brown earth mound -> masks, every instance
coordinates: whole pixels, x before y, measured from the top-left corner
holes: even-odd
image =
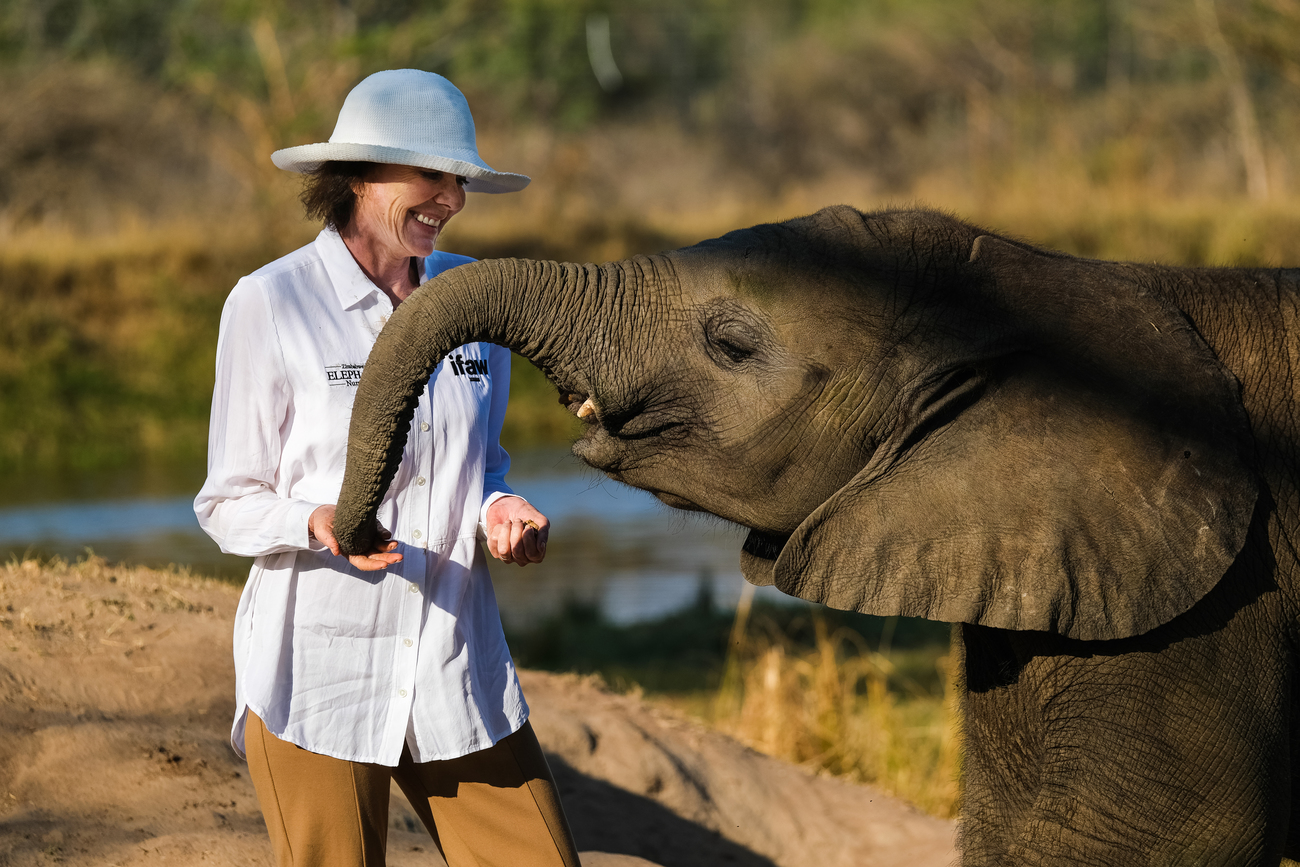
[[[74,864],[119,865],[167,864],[270,865],[269,845],[246,768],[227,745],[233,692],[230,644],[237,589],[179,573],[112,567],[93,561],[73,566],[14,564],[0,568],[0,865]],[[815,777],[638,699],[612,694],[590,680],[527,671],[523,676],[535,728],[552,762],[586,867],[635,867],[639,864],[828,867],[875,865],[939,866],[953,863],[953,828],[869,787]],[[398,866],[443,863],[409,808],[394,789],[388,863]]]

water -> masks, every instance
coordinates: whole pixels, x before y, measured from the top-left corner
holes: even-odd
[[[558,610],[568,599],[596,604],[612,621],[624,623],[654,618],[693,603],[705,583],[720,607],[733,607],[744,586],[737,562],[744,531],[715,520],[669,509],[647,494],[610,481],[585,468],[565,452],[548,450],[517,455],[508,481],[551,520],[552,529],[546,562],[522,568],[491,561],[491,573],[504,620],[511,626],[526,626]],[[67,476],[56,479],[11,479],[0,491],[0,558],[58,555],[72,560],[91,551],[110,560],[164,566],[173,563],[191,566],[197,572],[242,581],[252,561],[222,554],[200,529],[192,511],[192,498],[202,481],[201,469],[190,469],[146,475],[127,473]],[[778,600],[787,598],[772,588],[759,588],[759,596]]]

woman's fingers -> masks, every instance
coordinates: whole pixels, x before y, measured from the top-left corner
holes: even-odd
[[[549,527],[530,520],[525,522],[525,529],[521,539],[524,549],[524,556],[531,562],[541,562],[544,558]]]
[[[509,534],[510,522],[503,522],[492,527],[488,542],[489,553],[494,557],[507,563],[512,562],[510,557]]]
[[[379,571],[402,561],[403,556],[395,551],[399,544],[391,539],[391,533],[382,526],[378,526],[375,540],[370,551],[362,555],[351,555],[346,557],[353,566],[363,571]],[[333,522],[336,506],[327,505],[316,508],[309,518],[309,535],[322,543],[336,556],[340,555],[339,547],[333,532]]]
[[[401,554],[393,552],[389,553],[372,552],[371,554],[349,556],[348,560],[353,566],[363,571],[376,571],[383,570],[396,563],[400,562],[403,558]],[[397,543],[391,543],[394,548]]]
[[[308,525],[309,537],[319,541],[336,556],[340,554],[338,544],[332,531],[335,511],[335,505],[322,505],[314,510],[309,517]]]
[[[349,557],[349,561],[356,567],[365,571],[378,571],[402,561],[403,555],[396,553],[399,543],[391,539],[391,533],[381,525],[377,525],[376,537],[371,550],[364,555]]]
[[[491,525],[488,534],[488,554],[506,563],[516,563],[521,566],[542,561],[545,556],[550,524],[546,517],[520,498],[499,499],[489,511],[488,515]]]
[[[522,566],[528,562],[522,540],[526,530],[525,523],[521,520],[513,520],[510,525],[509,543],[512,560]]]
[[[511,521],[509,538],[511,559],[521,566],[542,561],[545,554],[545,534],[549,529],[531,518]]]

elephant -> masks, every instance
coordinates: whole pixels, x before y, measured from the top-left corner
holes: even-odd
[[[424,285],[394,313],[373,349],[356,392],[335,532],[346,552],[370,548],[379,501],[397,469],[418,393],[443,356],[467,341],[505,345],[537,365],[587,427],[572,449],[589,466],[678,508],[706,512],[749,529],[739,557],[745,579],[813,602],[874,615],[920,617],[952,623],[960,663],[964,749],[958,842],[964,865],[1274,864],[1300,856],[1296,801],[1298,467],[1296,391],[1300,270],[1187,268],[1090,260],[1041,249],[924,208],[866,212],[838,205],[798,219],[739,230],[683,249],[600,265],[493,259],[463,266]]]

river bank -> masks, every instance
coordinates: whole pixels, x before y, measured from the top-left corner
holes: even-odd
[[[76,566],[9,563],[0,572],[0,864],[192,864],[269,865],[269,848],[246,770],[227,746],[233,686],[229,647],[236,588],[180,572],[117,567],[93,560]],[[633,865],[632,857],[687,867],[728,863],[757,867],[848,867],[852,865],[946,865],[953,860],[951,823],[926,816],[875,788],[824,778],[753,751],[686,718],[637,698],[611,693],[590,679],[526,671],[524,681],[539,736],[551,759],[587,867]],[[390,818],[389,864],[439,864],[432,845],[398,797]]]

